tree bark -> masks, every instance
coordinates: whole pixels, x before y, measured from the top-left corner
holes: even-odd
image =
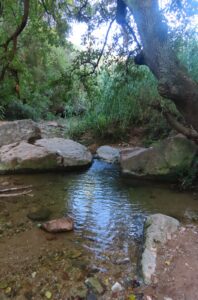
[[[136,23],[141,40],[143,48],[142,54],[144,63],[147,65],[158,80],[158,90],[160,95],[173,101],[180,112],[184,117],[188,123],[192,125],[198,132],[198,84],[194,81],[192,79],[185,68],[179,62],[176,55],[173,50],[168,35],[168,28],[160,12],[157,0],[124,0],[133,15]]]

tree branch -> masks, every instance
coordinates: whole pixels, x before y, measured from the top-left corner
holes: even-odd
[[[164,20],[160,11],[158,0],[123,0],[127,5],[133,16],[137,26],[143,48],[143,59],[142,63],[146,64],[158,80],[158,93],[164,98],[172,100],[175,104],[178,110],[184,117],[186,121],[198,131],[198,83],[192,79],[183,65],[179,61],[176,54],[173,49],[171,41],[168,32],[168,26]]]
[[[29,2],[31,1],[27,0],[24,0],[24,11],[21,22],[19,25],[16,29],[14,33],[9,37],[3,45],[4,48],[7,48],[10,42],[14,40],[18,37],[25,27],[27,23],[29,14]]]
[[[24,29],[27,23],[29,14],[29,4],[30,0],[24,0],[24,7],[23,14],[21,22],[16,29],[13,34],[9,37],[8,37],[6,41],[1,45],[0,46],[4,48],[4,50],[5,58],[8,51],[8,47],[10,42],[12,41],[13,42],[12,51],[10,57],[8,57],[8,61],[3,65],[0,76],[0,82],[3,81],[7,70],[8,69],[10,64],[14,58],[15,55],[17,50],[17,39],[20,34]]]
[[[191,128],[188,128],[186,127],[176,119],[171,112],[166,109],[163,109],[160,105],[160,103],[154,103],[156,104],[152,104],[151,107],[162,113],[171,127],[188,138],[188,139],[193,140],[197,145],[198,143],[198,132]]]
[[[109,33],[113,23],[115,20],[115,16],[111,21],[108,28],[106,33],[105,38],[102,49],[101,50],[101,51],[96,63],[91,63],[93,66],[93,70],[88,73],[81,76],[82,77],[88,76],[94,74],[96,70],[96,69],[98,66],[103,55],[105,47],[106,47],[107,42]]]

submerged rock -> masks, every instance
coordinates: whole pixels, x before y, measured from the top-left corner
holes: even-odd
[[[104,293],[104,289],[102,285],[97,277],[90,277],[86,279],[85,283],[88,287],[89,288],[93,289],[94,292],[98,294],[102,294]]]
[[[154,275],[156,267],[157,250],[157,246],[165,244],[166,241],[171,238],[171,236],[178,228],[180,224],[179,221],[171,217],[161,214],[156,214],[149,216],[146,221],[144,227],[144,232],[145,238],[144,249],[141,262],[143,278],[146,284],[150,284],[151,282],[152,276]]]
[[[87,296],[86,300],[97,300],[97,298],[95,294],[91,292],[89,292]]]
[[[184,214],[184,217],[188,220],[189,220],[193,222],[198,222],[198,211],[194,211],[194,210],[187,209]]]
[[[41,227],[43,229],[47,231],[47,232],[56,233],[61,232],[65,232],[70,231],[74,229],[74,222],[72,218],[70,217],[63,217],[65,218],[55,219],[42,224]]]
[[[40,138],[41,137],[41,133],[39,128],[37,124],[31,120],[26,119],[28,120],[9,121],[3,122],[0,123],[0,147],[17,142],[24,141],[30,141],[30,142]]]
[[[116,148],[114,148],[110,146],[102,146],[98,148],[96,154],[97,152],[97,157],[111,163],[119,162],[120,156],[120,151]]]
[[[50,216],[52,212],[51,211],[50,209],[46,208],[39,208],[41,209],[34,210],[28,213],[27,216],[30,219],[34,221],[43,221],[47,220]]]
[[[73,295],[72,300],[74,296],[74,299],[78,300],[79,298],[79,300],[82,299],[88,299],[86,298],[88,290],[87,289],[85,285],[83,284],[82,284],[76,288],[72,288],[72,297]]]
[[[26,172],[37,171],[64,170],[68,170],[72,168],[79,168],[84,166],[88,166],[92,161],[92,156],[85,146],[73,141],[68,139],[56,138],[49,139],[41,139],[35,142],[35,144],[30,144],[24,141],[4,146],[0,148],[0,173],[9,173]]]
[[[121,158],[120,160],[123,173],[132,175],[137,178],[150,179],[164,179],[169,180],[176,181],[181,174],[181,172],[189,168],[190,168],[197,153],[197,146],[191,141],[187,139],[181,135],[177,135],[177,136],[163,140],[158,145],[148,148],[143,148],[135,147],[137,148],[126,149],[121,151]]]

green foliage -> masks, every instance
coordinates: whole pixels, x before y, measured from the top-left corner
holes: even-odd
[[[21,119],[31,119],[37,121],[38,119],[37,110],[35,109],[31,106],[27,104],[24,104],[20,101],[14,100],[16,101],[13,101],[6,107],[5,118],[10,120]]]
[[[0,120],[4,119],[4,116],[5,110],[3,106],[0,106]]]
[[[188,37],[180,43],[179,51],[179,55],[181,60],[187,68],[190,74],[194,80],[198,81],[198,59],[197,55],[198,51],[198,39],[192,37],[190,38]]]
[[[9,44],[7,55],[4,55],[4,48],[0,46],[0,74],[5,63],[9,62],[9,68],[5,75],[4,80],[0,81],[0,97],[1,101],[0,118],[16,119],[21,118],[31,118],[35,120],[44,119],[53,119],[60,108],[65,113],[67,118],[71,118],[69,129],[70,134],[78,136],[87,130],[92,130],[96,136],[111,138],[121,138],[126,135],[128,129],[134,126],[145,125],[148,130],[145,145],[149,145],[154,141],[167,135],[170,130],[162,114],[152,109],[152,102],[160,101],[162,109],[166,106],[177,115],[175,108],[169,101],[167,105],[158,95],[156,80],[147,68],[135,66],[131,57],[126,61],[128,51],[124,45],[121,53],[118,49],[119,33],[110,46],[106,47],[96,73],[85,76],[94,70],[101,50],[90,47],[97,41],[90,32],[101,24],[110,20],[115,11],[115,5],[110,1],[103,7],[98,0],[93,4],[89,3],[82,7],[82,1],[65,0],[61,1],[36,1],[30,0],[30,11],[27,25],[18,38],[17,51],[11,60],[12,48]],[[23,1],[2,0],[1,4],[3,8],[0,12],[0,44],[5,43],[6,39],[14,32],[20,23],[23,12]],[[183,61],[194,79],[198,80],[197,57],[198,45],[196,37],[193,33],[188,33],[183,39],[179,33],[173,44],[178,53],[179,58]],[[66,39],[70,28],[68,23],[74,15],[80,20],[87,22],[89,31],[85,43],[90,44],[87,50],[80,51],[75,49]],[[115,57],[114,47],[118,51]],[[19,91],[15,88],[19,85]],[[78,115],[77,121],[74,115]]]
[[[191,168],[179,170],[181,171],[179,173],[178,171],[179,185],[182,190],[186,190],[191,189],[193,188],[195,183],[197,179],[198,171],[198,157],[196,157]]]
[[[98,76],[96,93],[94,99],[92,99],[90,109],[85,119],[87,123],[87,127],[92,130],[98,135],[102,137],[115,137],[120,138],[126,135],[128,129],[132,126],[136,126],[140,124],[147,123],[151,124],[153,122],[152,126],[156,128],[156,116],[158,113],[153,112],[151,105],[158,97],[156,81],[146,68],[141,68],[136,66],[131,62],[127,70],[125,61],[123,61],[117,64],[114,64],[110,67],[103,67],[103,68]]]

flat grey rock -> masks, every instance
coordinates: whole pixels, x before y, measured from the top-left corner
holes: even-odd
[[[116,148],[109,146],[102,146],[98,148],[96,153],[98,158],[106,161],[110,163],[112,163],[119,162],[120,156],[120,151]]]
[[[142,269],[142,273],[145,284],[150,284],[152,281],[152,277],[155,273],[156,266],[157,252],[157,246],[165,244],[168,239],[171,239],[172,234],[177,231],[180,224],[179,221],[171,217],[161,214],[155,214],[148,217],[145,223],[144,228],[144,235],[145,239],[144,246],[144,250],[142,256],[141,265]]]
[[[92,163],[92,156],[89,150],[84,146],[78,143],[71,140],[60,138],[53,138],[49,139],[41,139],[35,142],[35,144],[30,144],[25,141],[4,146],[0,148],[0,174],[11,173],[20,173],[35,172],[61,170],[69,170],[72,168],[79,168],[87,166]]]

